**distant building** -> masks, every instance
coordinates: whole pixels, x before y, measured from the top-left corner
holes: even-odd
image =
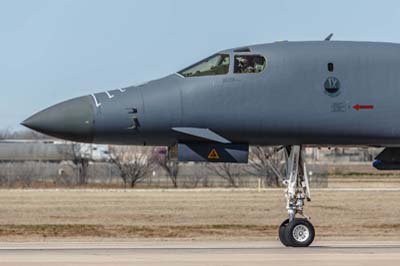
[[[83,158],[87,158],[94,161],[107,161],[109,158],[109,150],[108,145],[85,144],[77,143],[69,143],[64,141],[44,140],[2,140],[0,143],[0,161],[5,162],[32,161],[43,161],[56,162],[73,160],[77,157]]]
[[[110,157],[110,152],[118,152],[143,153],[145,149],[137,147],[127,146],[114,146],[111,150],[109,145],[105,145],[76,143],[57,140],[0,140],[0,162],[10,162],[33,161],[54,162],[71,161],[77,158],[86,158],[92,161],[103,162],[109,161]],[[326,148],[305,148],[306,159],[310,159],[314,164],[340,164],[352,162],[354,163],[361,162],[371,162],[381,149],[374,148],[336,148],[332,149]],[[150,153],[151,159],[162,159],[169,155],[167,147],[154,147]],[[171,158],[177,157],[176,151],[171,149]],[[146,159],[149,159],[146,154]]]

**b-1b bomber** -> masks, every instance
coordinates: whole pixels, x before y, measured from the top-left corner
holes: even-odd
[[[373,164],[380,170],[400,170],[400,103],[400,44],[390,43],[338,41],[280,42],[242,47],[221,51],[182,70],[160,79],[137,86],[106,91],[73,99],[57,104],[34,115],[23,122],[25,126],[50,136],[79,142],[111,144],[168,146],[176,150],[180,162],[239,163],[248,163],[249,145],[280,146],[287,156],[284,180],[288,217],[279,227],[279,237],[284,246],[303,247],[309,246],[314,240],[315,230],[304,210],[305,202],[311,198],[303,152],[305,147],[336,146],[368,146],[384,148]]]

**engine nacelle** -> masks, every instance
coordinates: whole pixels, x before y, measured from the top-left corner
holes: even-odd
[[[381,170],[400,170],[400,162],[390,163],[391,162],[386,162],[378,160],[377,160],[373,162],[373,165],[376,169]]]
[[[381,170],[400,170],[400,148],[385,148],[375,159],[373,165],[376,169]]]

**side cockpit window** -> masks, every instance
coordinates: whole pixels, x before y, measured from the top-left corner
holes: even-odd
[[[182,76],[187,77],[197,77],[201,76],[220,75],[226,74],[229,72],[230,58],[229,54],[217,54],[206,59],[190,67],[179,72]]]
[[[234,69],[234,73],[259,73],[263,71],[265,69],[266,65],[266,60],[263,56],[259,55],[237,55],[235,56]]]

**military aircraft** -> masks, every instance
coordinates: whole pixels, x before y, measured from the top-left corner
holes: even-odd
[[[309,219],[303,212],[305,201],[311,198],[303,155],[304,147],[346,145],[384,147],[384,151],[377,157],[374,166],[379,169],[400,169],[400,119],[396,118],[400,111],[400,44],[369,42],[330,41],[329,36],[326,41],[288,42],[287,41],[243,47],[221,51],[176,73],[141,85],[107,91],[77,98],[60,103],[42,111],[22,122],[24,126],[58,138],[81,142],[114,144],[167,146],[176,148],[179,161],[248,163],[249,145],[272,145],[282,147],[287,155],[285,181],[288,218],[279,226],[279,237],[284,246],[303,247],[309,246],[314,240],[315,230]]]

